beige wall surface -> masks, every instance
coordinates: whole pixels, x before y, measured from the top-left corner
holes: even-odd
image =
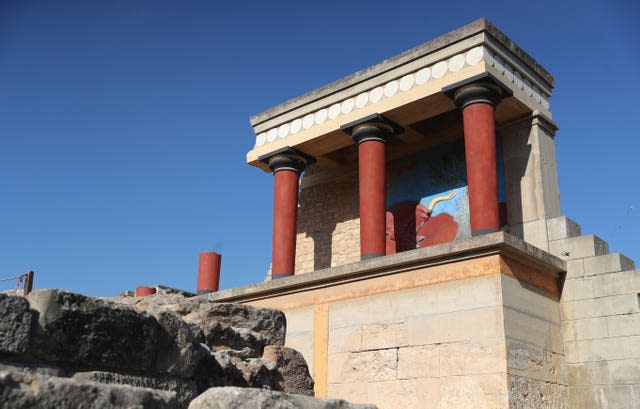
[[[498,254],[402,272],[391,275],[265,298],[250,304],[282,309],[288,318],[287,345],[302,351],[316,380],[316,395],[347,399],[352,402],[375,403],[380,409],[445,408],[516,408],[531,392],[540,396],[539,407],[562,408],[564,385],[562,345],[557,295],[517,280],[516,264],[507,263]]]

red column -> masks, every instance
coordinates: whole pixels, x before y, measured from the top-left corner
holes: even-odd
[[[455,102],[462,111],[463,119],[467,177],[470,214],[471,233],[475,236],[492,232],[499,230],[500,226],[496,162],[495,107],[499,102],[501,97],[501,92],[499,88],[491,84],[473,84],[463,88],[456,93]]]
[[[285,148],[263,159],[274,174],[274,207],[272,249],[272,278],[279,278],[293,275],[295,271],[295,261],[297,226],[298,193],[299,185],[299,176],[304,170],[314,159],[292,148]]]
[[[197,287],[197,294],[204,294],[218,291],[219,287],[221,260],[221,255],[212,251],[210,252],[201,252],[199,256]]]
[[[340,127],[344,131],[349,133],[358,145],[359,177],[360,234],[360,247],[362,260],[385,255],[386,247],[386,183],[385,179],[386,157],[386,144],[394,135],[403,131],[401,127],[383,117],[378,114],[375,114]]]
[[[156,289],[152,287],[144,286],[140,286],[136,288],[135,293],[135,297],[142,297],[155,294],[156,293]]]
[[[295,270],[295,260],[296,240],[298,193],[299,175],[297,171],[289,169],[275,170],[274,177],[274,211],[272,245],[272,278],[283,276],[293,275]]]
[[[385,142],[380,140],[368,140],[358,144],[359,162],[359,196],[360,218],[360,236],[361,260],[385,255],[386,243],[385,239],[386,227],[386,188],[385,177],[386,151]]]

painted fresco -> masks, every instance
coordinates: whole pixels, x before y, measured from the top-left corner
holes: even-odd
[[[464,146],[461,142],[445,145],[407,156],[389,163],[387,169],[387,178],[386,253],[390,254],[471,237]],[[502,152],[498,148],[498,181],[500,202],[504,201],[504,186]]]

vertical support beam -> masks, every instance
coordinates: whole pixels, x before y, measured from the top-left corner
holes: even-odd
[[[23,295],[25,296],[29,294],[31,292],[33,288],[34,273],[31,269],[26,273],[26,277],[24,287]]]
[[[326,398],[328,395],[328,354],[329,332],[329,305],[325,303],[314,306],[313,331],[313,378],[315,382],[314,387],[315,396],[321,398]]]
[[[455,92],[454,100],[457,106],[462,112],[463,118],[467,176],[471,231],[474,236],[485,234],[499,230],[500,226],[497,179],[496,160],[495,107],[500,101],[502,93],[500,87],[488,82],[467,84]]]
[[[204,294],[218,291],[219,287],[221,260],[221,255],[213,251],[209,252],[201,252],[199,255],[199,259],[197,283],[197,294]]]
[[[385,235],[386,229],[386,145],[394,135],[404,132],[401,127],[378,114],[375,114],[342,126],[341,130],[351,135],[358,147],[359,173],[360,238],[361,260],[384,256],[386,249]]]
[[[313,163],[314,159],[294,149],[288,147],[273,153],[269,156],[260,159],[267,164],[274,175],[274,210],[272,244],[272,278],[279,278],[294,275],[295,269],[295,261],[297,226],[298,191],[299,185],[299,177],[309,163]]]

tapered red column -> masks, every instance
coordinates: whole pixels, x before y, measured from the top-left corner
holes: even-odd
[[[200,252],[199,257],[197,283],[197,294],[205,294],[218,291],[219,287],[221,260],[221,254],[212,251],[207,252]]]
[[[462,112],[464,129],[464,136],[470,216],[471,232],[475,236],[496,231],[500,229],[496,160],[495,108],[501,99],[501,91],[499,87],[490,83],[475,83],[466,86],[457,91],[454,98],[456,104]]]
[[[343,126],[340,128],[351,135],[358,146],[359,174],[360,237],[361,260],[377,257],[384,256],[386,247],[386,182],[385,178],[386,156],[386,145],[395,134],[402,132],[402,128],[381,116],[376,114]]]
[[[290,148],[286,148],[265,160],[274,175],[274,207],[272,249],[272,278],[278,278],[293,275],[295,271],[295,264],[297,219],[299,176],[313,159]]]

